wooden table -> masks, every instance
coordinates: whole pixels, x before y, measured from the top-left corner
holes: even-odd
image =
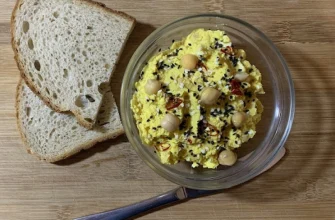
[[[335,69],[335,0],[322,0],[318,1],[306,0],[261,1],[179,0],[150,1],[148,0],[134,1],[103,0],[107,6],[124,11],[137,18],[138,22],[130,38],[117,69],[114,79],[113,93],[119,98],[120,84],[126,64],[137,47],[155,28],[185,15],[207,12],[220,12],[241,18],[254,25],[270,37],[278,47],[288,62],[294,80],[296,92],[296,115],[294,125],[286,146],[288,153],[283,160],[270,171],[243,185],[228,190],[224,193],[193,200],[145,215],[139,219],[206,219],[211,220],[230,219],[335,219],[335,110]],[[119,207],[154,196],[177,186],[160,177],[141,161],[131,148],[125,137],[121,137],[114,141],[106,142],[56,165],[41,162],[26,153],[17,131],[14,106],[16,86],[19,76],[10,44],[10,16],[15,0],[0,0],[0,219],[67,219]]]

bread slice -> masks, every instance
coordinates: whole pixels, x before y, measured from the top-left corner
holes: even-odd
[[[70,113],[58,113],[49,108],[43,101],[30,90],[23,80],[20,80],[17,90],[17,98],[16,103],[18,126],[21,136],[27,147],[28,152],[37,156],[41,159],[50,162],[55,162],[66,158],[84,149],[88,149],[97,143],[119,136],[124,132],[119,115],[117,107],[112,94],[109,90],[106,93],[94,129],[90,130],[79,125],[75,117]]]
[[[101,4],[85,0],[18,0],[12,16],[12,45],[15,53],[15,57],[23,79],[32,90],[45,102],[57,112],[70,111],[76,116],[80,124],[88,128],[92,128],[95,122],[105,92],[121,52],[128,37],[134,26],[135,20],[126,14],[106,8]]]

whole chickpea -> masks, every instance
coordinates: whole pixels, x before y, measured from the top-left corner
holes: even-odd
[[[198,62],[198,57],[192,54],[187,54],[183,55],[183,56],[181,60],[182,67],[185,69],[190,69],[188,70],[195,69]]]

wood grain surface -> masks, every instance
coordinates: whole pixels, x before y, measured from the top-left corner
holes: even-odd
[[[326,219],[335,219],[335,87],[335,0],[284,0],[280,1],[258,0],[205,0],[201,1],[191,0],[103,0],[107,6],[128,13],[137,19],[138,23],[130,38],[117,69],[113,82],[113,92],[119,99],[120,83],[127,63],[137,47],[154,29],[166,23],[187,15],[206,12],[219,12],[238,17],[256,26],[272,39],[286,58],[294,80],[296,92],[296,113],[294,125],[286,146],[288,153],[282,161],[268,172],[245,184],[228,190],[224,193],[193,200],[143,215],[138,219],[204,219],[208,220],[229,219],[299,219],[303,220]],[[126,205],[154,196],[177,186],[157,175],[143,163],[131,148],[125,137],[121,137],[116,140],[103,143],[56,165],[41,162],[26,153],[16,128],[14,104],[15,91],[19,76],[10,44],[10,17],[14,4],[14,0],[0,0],[0,219],[69,219]]]

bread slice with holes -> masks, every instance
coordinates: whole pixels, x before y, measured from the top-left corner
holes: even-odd
[[[57,112],[70,111],[75,115],[80,124],[88,128],[92,128],[96,120],[106,88],[110,81],[111,77],[126,41],[134,26],[135,20],[126,14],[107,8],[102,4],[86,0],[18,0],[12,16],[12,45],[15,53],[15,57],[23,79],[32,90],[47,104]]]
[[[97,119],[97,123],[92,130],[87,129],[79,125],[75,117],[70,113],[58,113],[49,108],[40,98],[33,93],[23,80],[20,80],[17,90],[17,98],[16,103],[18,127],[24,142],[27,148],[28,152],[37,156],[41,159],[50,162],[55,162],[66,158],[84,149],[87,149],[99,142],[114,138],[124,133],[117,107],[112,94],[109,90],[106,93]]]

